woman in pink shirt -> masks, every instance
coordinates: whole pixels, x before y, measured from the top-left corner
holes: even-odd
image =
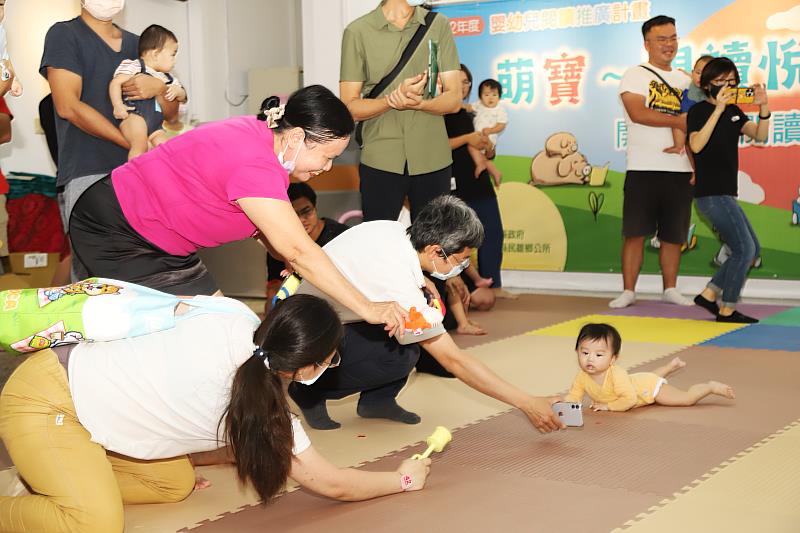
[[[303,182],[331,168],[333,159],[345,150],[355,122],[344,104],[329,90],[316,84],[293,93],[284,107],[275,96],[264,101],[260,115],[235,117],[198,127],[126,163],[88,189],[78,200],[70,218],[70,235],[74,252],[92,275],[124,280],[179,295],[215,294],[219,290],[195,251],[254,236],[287,260],[299,274],[371,323],[385,323],[391,334],[404,323],[405,312],[395,303],[370,302],[341,275],[321,249],[307,234],[287,198],[289,175]]]

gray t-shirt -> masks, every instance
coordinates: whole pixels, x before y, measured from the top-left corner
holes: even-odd
[[[72,20],[56,23],[49,29],[45,39],[44,49],[39,72],[47,79],[47,67],[69,70],[82,78],[81,101],[92,107],[114,124],[119,122],[113,116],[113,108],[110,100],[108,87],[115,70],[122,60],[138,57],[138,35],[122,30],[122,44],[120,52],[113,51],[79,16]],[[63,186],[73,179],[82,176],[106,174],[127,161],[128,151],[113,143],[86,133],[56,113],[55,118],[59,153],[57,177],[57,185]]]

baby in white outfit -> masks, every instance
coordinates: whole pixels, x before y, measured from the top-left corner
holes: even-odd
[[[502,87],[499,82],[493,79],[486,79],[479,86],[479,100],[464,107],[467,111],[475,114],[473,121],[475,130],[488,136],[492,144],[496,148],[499,134],[505,129],[508,119],[506,111],[500,104],[500,100],[502,93]],[[475,176],[479,176],[482,171],[487,169],[492,176],[496,185],[500,185],[502,175],[492,161],[486,158],[484,153],[470,146],[469,150],[476,167]]]

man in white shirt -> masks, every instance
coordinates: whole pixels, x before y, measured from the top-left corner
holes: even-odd
[[[308,424],[315,429],[336,429],[341,425],[329,418],[325,401],[359,393],[358,414],[366,418],[382,418],[409,424],[420,423],[419,416],[400,407],[395,398],[404,385],[419,356],[421,345],[447,370],[474,389],[522,410],[540,431],[546,432],[563,427],[553,414],[551,405],[558,397],[534,397],[512,385],[458,347],[446,332],[415,344],[401,344],[394,338],[388,338],[382,326],[356,322],[345,325],[344,338],[340,346],[341,364],[327,371],[313,384],[292,383],[289,388],[289,394],[301,410]],[[407,309],[414,305],[430,324],[442,320],[441,312],[428,306],[423,289],[428,287],[423,271],[443,281],[458,276],[468,264],[471,252],[483,242],[483,226],[474,211],[457,197],[444,195],[431,200],[417,215],[407,233],[402,223],[391,221],[375,221],[363,223],[346,231],[323,247],[335,265],[349,281],[371,301],[395,300]]]
[[[686,153],[671,153],[667,151],[673,144],[672,127],[686,132],[685,115],[680,115],[681,92],[690,84],[690,78],[681,72],[670,67],[676,54],[678,41],[674,19],[661,15],[644,22],[642,29],[645,49],[648,53],[648,63],[634,66],[627,70],[620,84],[619,94],[624,107],[628,135],[626,180],[624,189],[622,266],[624,286],[623,294],[608,304],[613,308],[627,307],[635,302],[635,287],[642,264],[645,239],[656,232],[661,243],[659,257],[664,287],[663,300],[680,305],[693,305],[692,301],[682,296],[676,287],[682,245],[686,238],[691,213],[692,191],[691,179],[692,167]]]

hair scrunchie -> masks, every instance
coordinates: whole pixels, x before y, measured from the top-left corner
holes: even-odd
[[[268,127],[272,129],[276,128],[278,125],[278,121],[284,116],[285,110],[285,103],[277,106],[262,110],[264,116]]]
[[[267,352],[260,347],[256,347],[253,353],[254,356],[262,360],[267,369],[270,369],[270,365]]]

